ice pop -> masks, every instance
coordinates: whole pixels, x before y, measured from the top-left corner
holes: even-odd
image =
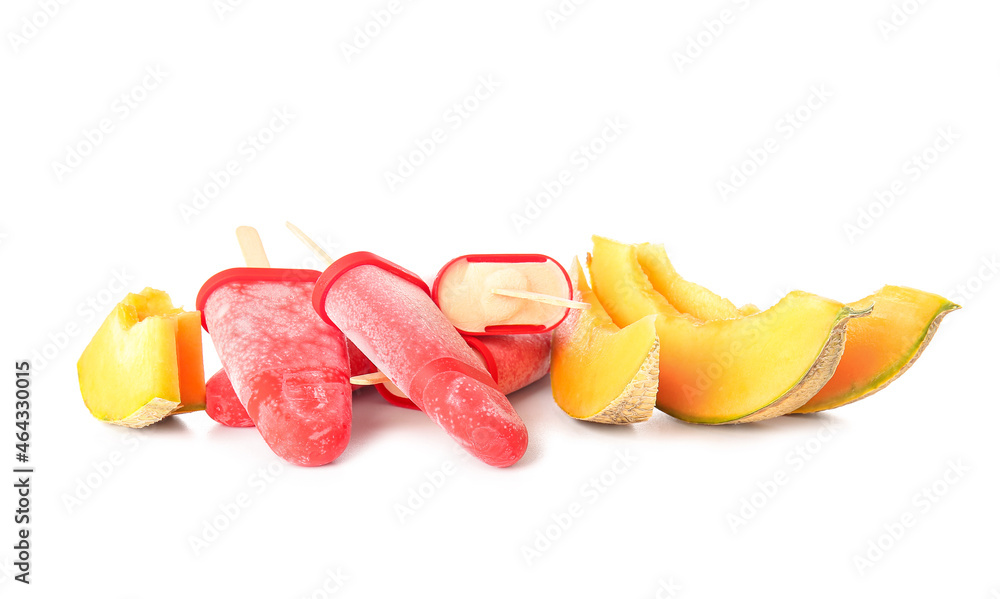
[[[224,369],[220,369],[206,382],[206,413],[215,421],[226,426],[235,427],[253,427],[254,423],[237,396],[232,384]]]
[[[489,465],[504,467],[515,463],[527,448],[527,434],[525,426],[478,357],[429,297],[429,289],[419,277],[397,265],[368,252],[357,252],[343,257],[332,264],[317,281],[313,297],[314,307],[323,319],[341,329],[373,363],[425,413],[468,451]]]
[[[552,332],[532,334],[466,337],[467,342],[483,356],[489,366],[491,362],[496,365],[492,370],[495,374],[499,389],[506,394],[512,393],[525,387],[545,376],[549,372],[552,338]]]
[[[484,365],[497,382],[498,388],[506,395],[523,388],[540,379],[549,372],[552,332],[531,334],[482,336],[464,336],[465,340],[479,355]],[[393,405],[415,409],[419,409],[406,398],[398,388],[390,383],[376,385],[380,394]]]
[[[236,268],[223,271],[210,278],[199,291],[197,305],[237,396],[265,441],[276,454],[292,463],[315,467],[331,462],[344,451],[350,436],[351,412],[350,366],[345,336],[339,330],[322,321],[311,307],[311,294],[319,273],[313,270],[258,268]],[[241,235],[241,245],[249,264],[268,264],[260,247],[258,259],[252,259]]]
[[[206,385],[206,411],[212,419],[226,426],[235,427],[253,427],[254,425],[246,410],[240,402],[224,369],[221,369],[209,379]],[[368,374],[376,371],[375,367],[349,340],[347,344],[352,376]],[[360,389],[361,385],[352,385],[353,390]]]
[[[536,333],[552,330],[565,319],[571,307],[585,308],[572,300],[572,285],[564,268],[554,259],[538,254],[477,254],[458,257],[444,266],[435,279],[431,296],[445,315],[461,333],[469,335],[484,335]]]

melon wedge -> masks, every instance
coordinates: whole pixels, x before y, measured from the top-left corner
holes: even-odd
[[[128,294],[125,299],[114,307],[84,351],[77,364],[81,393],[87,408],[96,418],[114,424],[134,428],[140,428],[158,421],[171,414],[205,409],[205,385],[202,355],[200,314],[175,308],[167,294],[158,290],[147,288],[137,294]]]
[[[653,316],[643,318],[622,329],[614,324],[588,285],[578,260],[574,259],[570,272],[575,288],[574,299],[589,303],[589,310],[574,310],[555,331],[551,369],[551,387],[556,404],[573,418],[608,424],[627,424],[645,421],[651,417],[655,405],[659,368],[659,345]]]
[[[911,288],[893,286],[886,286],[876,293],[855,303],[854,307],[875,305],[870,317],[853,322],[849,325],[844,355],[833,377],[819,392],[794,413],[809,413],[836,408],[864,398],[884,388],[901,375],[914,363],[930,342],[944,316],[961,307],[943,297]]]
[[[753,422],[782,415],[799,408],[817,393],[833,375],[844,349],[844,334],[849,321],[870,311],[856,310],[837,302],[800,291],[792,292],[769,310],[750,316],[725,320],[702,321],[677,311],[653,286],[640,265],[637,247],[594,236],[594,252],[589,261],[594,292],[615,323],[623,327],[654,314],[660,346],[660,374],[656,406],[678,419],[694,423],[719,424]]]
[[[674,268],[663,246],[659,244],[644,243],[636,246],[640,265],[655,290],[666,298],[669,303],[681,313],[688,314],[702,320],[710,320],[736,318],[745,315],[744,310],[754,312],[758,311],[755,306],[749,305],[739,309],[730,301],[697,284],[683,279]]]
[[[843,357],[833,377],[819,392],[794,413],[811,413],[840,407],[864,398],[884,388],[901,375],[913,364],[930,342],[945,315],[961,307],[943,297],[911,288],[887,286],[878,292],[851,304],[852,309],[861,310],[874,305],[874,310],[869,317],[852,321],[848,326]],[[733,318],[731,303],[701,286],[685,281],[673,268],[662,246],[642,243],[639,247],[640,263],[655,290],[665,296],[666,300],[679,311],[706,320]],[[749,316],[761,312],[756,306],[749,304],[738,309],[740,316]]]

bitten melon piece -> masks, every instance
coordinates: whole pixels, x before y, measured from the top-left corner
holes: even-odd
[[[81,391],[86,406],[96,418],[117,425],[140,428],[158,421],[171,414],[205,409],[205,385],[202,352],[200,313],[175,308],[166,292],[147,288],[136,294],[129,293],[124,300],[115,306],[84,351],[78,363],[78,373]]]
[[[677,418],[694,423],[717,424],[751,422],[779,416],[801,407],[832,377],[843,352],[845,330],[850,319],[868,314],[834,301],[800,291],[792,292],[771,309],[751,316],[726,320],[701,321],[689,315],[679,313],[653,286],[640,266],[637,247],[594,236],[595,245],[590,265],[594,292],[618,326],[625,326],[654,314],[660,345],[660,373],[656,407]]]
[[[961,307],[943,297],[911,288],[885,285],[880,291],[851,305],[857,307],[875,305],[870,317],[850,323],[844,355],[833,377],[816,395],[795,412],[808,413],[836,408],[864,398],[884,388],[901,375],[913,364],[930,342],[944,316]]]
[[[622,329],[614,324],[588,285],[578,260],[574,259],[570,274],[575,290],[574,299],[591,304],[588,310],[574,310],[555,331],[551,369],[551,387],[556,402],[568,415],[578,419],[609,424],[627,424],[648,420],[653,412],[658,384],[659,362],[659,348],[653,316],[646,317]]]

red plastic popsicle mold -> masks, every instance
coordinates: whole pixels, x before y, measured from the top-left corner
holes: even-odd
[[[319,271],[303,269],[258,268],[247,267],[239,267],[221,271],[208,279],[197,293],[196,308],[201,314],[201,320],[203,328],[208,331],[204,308],[208,298],[215,289],[225,284],[235,282],[286,281],[303,281],[314,282],[322,275]]]

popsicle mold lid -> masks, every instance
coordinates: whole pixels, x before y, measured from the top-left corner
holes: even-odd
[[[326,299],[334,283],[345,273],[354,268],[367,265],[377,267],[396,275],[405,280],[412,283],[430,296],[430,290],[426,283],[416,274],[390,261],[370,252],[360,251],[343,256],[328,267],[317,279],[312,298],[314,308],[324,322],[336,326],[328,316],[325,309]]]
[[[483,357],[487,370],[494,381],[499,381],[499,376],[497,362],[492,352],[484,342],[478,337],[463,334],[462,336],[465,341]],[[384,384],[379,384],[375,386],[379,394],[391,404],[399,407],[420,410],[410,399],[395,394],[388,390]]]
[[[572,278],[560,262],[549,256],[541,254],[469,254],[454,258],[445,264],[437,274],[433,282],[431,293],[432,300],[439,305],[439,299],[440,283],[445,272],[457,262],[464,260],[471,263],[552,263],[557,267],[565,279],[568,288],[572,293],[573,287]],[[487,326],[484,332],[459,330],[463,337],[514,334],[527,334],[540,333],[555,329],[568,317],[570,309],[566,308],[561,319],[550,325],[531,325],[527,324],[507,325],[495,325]]]
[[[321,274],[319,271],[308,269],[294,269],[239,267],[221,271],[208,279],[197,293],[196,308],[200,313],[203,328],[208,331],[204,308],[209,296],[220,286],[235,282],[290,281],[315,282]]]

